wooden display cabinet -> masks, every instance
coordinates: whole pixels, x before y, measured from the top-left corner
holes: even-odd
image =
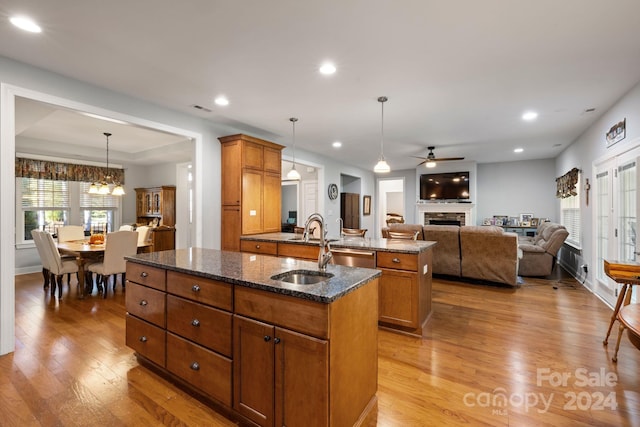
[[[173,227],[175,226],[176,216],[175,196],[176,186],[159,186],[161,187],[140,188],[136,188],[136,214],[137,218],[136,222],[140,224],[147,224],[154,219],[158,219],[162,225]]]

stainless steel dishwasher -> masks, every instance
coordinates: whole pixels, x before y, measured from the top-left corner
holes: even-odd
[[[374,251],[357,249],[343,248],[332,248],[331,251],[333,255],[331,262],[334,264],[347,266],[369,268],[376,268],[376,252]]]

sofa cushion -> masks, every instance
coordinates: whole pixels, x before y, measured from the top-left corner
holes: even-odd
[[[450,275],[460,277],[460,250],[459,233],[460,227],[453,225],[425,225],[423,228],[424,240],[437,242],[437,244],[433,249],[432,272],[436,274]]]
[[[507,284],[513,286],[517,286],[517,276],[519,256],[517,234],[503,231],[502,227],[494,226],[461,226],[460,231],[461,265],[461,275],[465,277]]]

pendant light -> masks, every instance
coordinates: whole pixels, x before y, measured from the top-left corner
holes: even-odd
[[[115,196],[120,196],[125,194],[123,186],[118,182],[114,181],[112,176],[110,175],[109,160],[109,138],[112,134],[107,132],[103,132],[106,138],[106,163],[107,175],[103,179],[100,184],[94,183],[91,184],[88,193],[91,194],[97,194],[106,195],[111,194]],[[114,185],[113,191],[111,191],[110,185]]]
[[[294,117],[293,117],[289,119],[292,123],[293,130],[292,137],[293,162],[292,168],[291,169],[287,174],[287,179],[292,180],[297,180],[297,181],[301,180],[301,176],[297,170],[296,171],[295,152],[295,124],[298,119]]]
[[[375,165],[374,170],[375,173],[390,173],[390,167],[386,161],[384,155],[383,151],[384,131],[384,104],[389,98],[382,96],[377,99],[381,104],[382,109],[381,132],[381,151],[379,159],[377,164]]]

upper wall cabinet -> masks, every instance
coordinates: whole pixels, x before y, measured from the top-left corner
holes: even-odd
[[[281,223],[281,151],[284,147],[274,143],[245,135],[239,134],[219,138],[222,145],[222,157],[221,161],[222,183],[221,199],[222,203],[222,218],[221,245],[223,250],[240,250],[240,236],[244,234],[254,234],[280,231]]]

